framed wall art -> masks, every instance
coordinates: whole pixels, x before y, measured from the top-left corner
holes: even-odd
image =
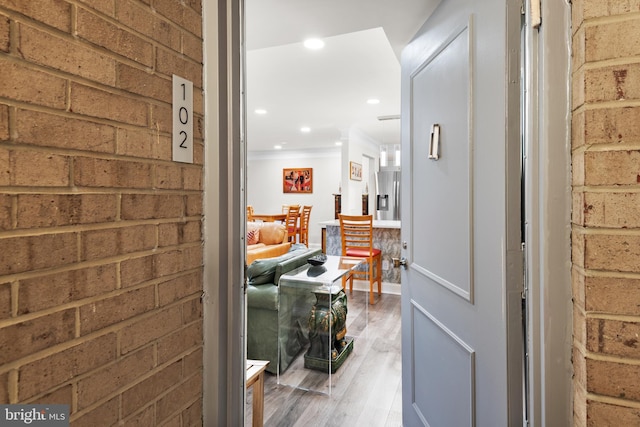
[[[361,181],[362,179],[362,165],[358,163],[350,161],[350,179],[352,180]]]
[[[283,168],[283,193],[312,193],[313,185],[313,181],[312,168]]]

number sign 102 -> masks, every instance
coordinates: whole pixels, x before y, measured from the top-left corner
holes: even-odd
[[[193,163],[193,83],[176,75],[173,75],[173,141],[172,145],[173,161],[188,163]]]

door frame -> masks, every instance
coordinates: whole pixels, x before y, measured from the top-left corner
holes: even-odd
[[[525,35],[526,115],[524,161],[526,172],[525,187],[526,263],[527,297],[530,315],[527,321],[529,382],[528,395],[530,426],[571,425],[573,417],[571,348],[572,342],[571,248],[571,63],[571,5],[565,1],[541,1],[541,25],[537,30],[528,23]],[[532,2],[541,0],[525,0],[525,8],[529,11]]]
[[[244,309],[245,305],[244,278],[245,247],[243,236],[246,225],[243,172],[246,163],[243,136],[244,119],[242,46],[244,35],[243,0],[202,1],[203,14],[204,114],[204,187],[203,210],[204,259],[203,284],[203,425],[244,425],[245,386]]]
[[[541,3],[543,24],[539,31],[531,28],[527,44],[529,58],[527,90],[532,96],[527,101],[529,126],[526,130],[528,145],[526,165],[529,172],[525,188],[528,202],[525,211],[528,248],[526,253],[528,293],[532,315],[528,322],[530,383],[529,385],[530,426],[570,425],[572,419],[571,366],[572,319],[570,265],[570,86],[571,6],[566,2],[546,1]],[[242,264],[244,258],[240,242],[243,212],[244,183],[241,178],[244,167],[241,133],[243,115],[240,86],[244,72],[241,63],[244,0],[219,0],[215,2],[203,2],[205,136],[204,221],[204,267],[203,290],[204,351],[203,360],[203,409],[204,425],[242,425],[244,421],[244,406],[243,293],[238,289],[243,277]]]

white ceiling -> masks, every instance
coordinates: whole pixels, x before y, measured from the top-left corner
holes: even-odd
[[[283,150],[322,149],[333,147],[338,139],[346,142],[350,127],[355,126],[380,143],[399,143],[400,133],[399,120],[377,120],[381,116],[396,116],[400,114],[400,53],[440,0],[405,0],[398,2],[386,0],[245,0],[246,22],[247,141],[249,151],[272,151],[275,144],[282,144]],[[303,47],[302,41],[310,37],[324,38],[325,48],[313,51]],[[370,105],[365,102],[371,98],[379,98],[380,104]],[[258,108],[266,108],[268,114],[258,115],[253,112]],[[301,126],[311,127],[311,133],[300,133]]]

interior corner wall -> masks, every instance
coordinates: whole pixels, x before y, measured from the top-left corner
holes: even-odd
[[[310,245],[321,246],[321,231],[320,222],[334,219],[334,194],[338,193],[341,178],[339,173],[341,158],[340,151],[306,151],[292,152],[280,151],[275,153],[253,152],[248,153],[247,164],[247,204],[253,206],[256,213],[282,213],[282,205],[296,204],[313,206],[310,219],[309,238]],[[283,168],[313,168],[313,193],[283,193]]]
[[[203,353],[201,296],[203,285],[202,223],[204,145],[202,1],[54,1],[0,1],[0,223],[0,404],[68,404],[71,425],[200,425],[202,421]],[[193,81],[194,164],[172,162],[172,74]]]

